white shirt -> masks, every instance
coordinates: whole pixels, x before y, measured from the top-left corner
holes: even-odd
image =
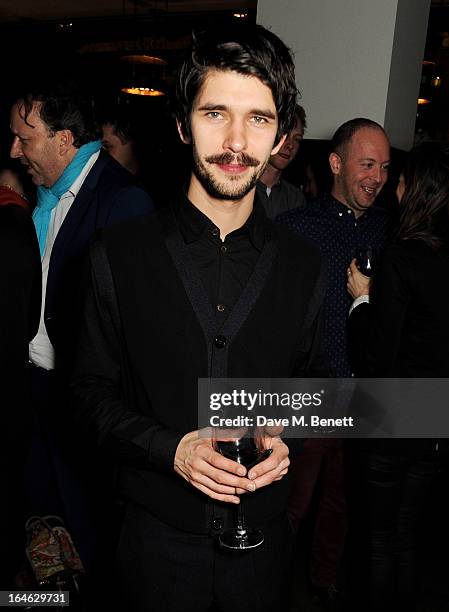
[[[364,303],[368,303],[370,302],[369,295],[362,295],[354,299],[349,311],[350,316],[352,312],[359,304]]]
[[[44,321],[44,315],[47,281],[50,259],[54,243],[60,228],[78,193],[82,185],[92,167],[97,160],[99,155],[99,151],[91,156],[76,179],[67,192],[62,195],[56,207],[52,209],[46,241],[44,254],[42,260],[42,299],[40,320],[38,332],[34,339],[29,343],[29,358],[32,363],[47,370],[54,370],[55,358],[55,354],[54,349],[48,337]]]

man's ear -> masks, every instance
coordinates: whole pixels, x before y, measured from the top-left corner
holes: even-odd
[[[74,139],[73,134],[71,130],[65,129],[67,130],[58,130],[57,134],[59,141],[59,149],[62,156],[65,156],[68,152],[72,150],[74,146]]]
[[[337,153],[333,152],[329,155],[329,162],[331,170],[334,175],[339,175],[341,171],[342,163],[341,157],[337,154]]]
[[[271,154],[271,155],[275,155],[281,148],[285,141],[287,137],[287,134],[284,134],[280,139],[276,146],[272,149]]]
[[[182,142],[185,144],[191,144],[191,139],[185,134],[181,124],[179,120],[176,120],[176,122],[178,133]]]

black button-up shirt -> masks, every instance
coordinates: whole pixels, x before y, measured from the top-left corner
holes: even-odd
[[[242,227],[228,234],[223,242],[220,237],[220,230],[210,219],[199,210],[185,197],[178,210],[178,226],[193,263],[196,268],[207,295],[214,309],[216,317],[216,335],[213,341],[214,348],[221,352],[228,346],[228,339],[219,332],[246,285],[254,269],[265,243],[267,219],[262,207],[256,199],[252,213]],[[232,512],[227,509],[213,505],[211,517],[212,532],[217,533],[230,526]]]
[[[304,206],[306,202],[305,196],[299,188],[285,180],[281,178],[280,182],[275,185],[267,193],[267,186],[259,180],[256,186],[257,195],[265,210],[267,217],[271,219],[275,219],[279,215],[296,208]]]
[[[186,198],[180,205],[178,216],[178,225],[193,262],[198,271],[205,290],[216,313],[218,326],[225,321],[245,286],[254,268],[265,243],[265,236],[267,221],[262,207],[256,200],[253,211],[243,226],[227,235],[224,241],[221,240],[219,228]]]

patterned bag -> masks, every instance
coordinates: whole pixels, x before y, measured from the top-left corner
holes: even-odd
[[[27,538],[26,554],[38,584],[48,584],[71,578],[85,573],[82,562],[70,536],[66,529],[62,520],[56,516],[39,517],[35,516],[28,520],[25,527]]]

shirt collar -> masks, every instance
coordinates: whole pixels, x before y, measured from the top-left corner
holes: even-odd
[[[277,182],[275,183],[270,187],[266,185],[260,180],[258,181],[257,186],[258,190],[261,190],[263,194],[267,195],[267,189],[270,189],[270,193],[275,190],[280,190],[281,186],[282,178]]]
[[[209,231],[213,234],[219,235],[219,230],[212,221],[190,202],[185,192],[184,192],[178,203],[176,214],[180,231],[186,244],[199,240],[205,231]],[[267,235],[267,229],[268,221],[263,206],[259,201],[259,199],[256,195],[253,210],[246,222],[243,226],[232,232],[229,236],[238,236],[248,232],[251,242],[256,249],[262,251]]]
[[[355,220],[359,222],[368,218],[373,214],[373,205],[366,209],[363,214],[356,218],[353,210],[335,198],[330,194],[325,194],[323,201],[329,212],[336,217],[340,218],[349,218]]]
[[[98,152],[93,153],[89,159],[76,179],[66,192],[62,195],[60,199],[62,200],[69,197],[76,198],[76,197],[84,182],[89,172],[100,155],[100,151],[96,151]]]

